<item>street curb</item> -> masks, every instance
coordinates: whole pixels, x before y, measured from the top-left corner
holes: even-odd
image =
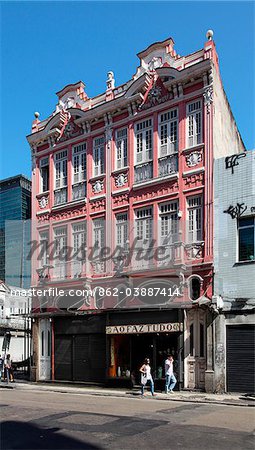
[[[14,386],[0,386],[0,388],[5,389],[16,389],[24,391],[39,392],[51,392],[65,394],[83,395],[92,396],[104,397],[127,398],[135,398],[145,400],[149,399],[153,401],[161,400],[162,401],[168,401],[188,403],[203,404],[214,404],[231,406],[254,407],[255,403],[254,404],[238,402],[239,401],[216,400],[212,399],[212,400],[204,398],[205,399],[197,399],[170,397],[161,397],[161,394],[156,394],[155,398],[150,396],[146,396],[142,399],[141,396],[138,392],[108,392],[104,392],[88,391],[82,390],[78,391],[62,389],[60,390],[43,386],[43,390],[38,386],[30,386],[27,388],[24,386],[18,387],[18,384]],[[247,399],[247,401],[251,401],[254,402],[254,399]]]

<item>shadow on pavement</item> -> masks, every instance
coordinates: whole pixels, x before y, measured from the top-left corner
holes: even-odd
[[[41,428],[30,423],[26,423],[15,421],[7,421],[1,423],[1,439],[0,446],[1,450],[12,450],[16,449],[31,450],[35,450],[39,449],[44,450],[53,450],[57,449],[62,450],[66,449],[73,450],[71,449],[88,450],[100,450],[103,448],[86,442],[77,440],[60,433],[58,434],[59,428]]]

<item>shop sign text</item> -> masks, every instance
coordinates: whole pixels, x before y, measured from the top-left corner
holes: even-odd
[[[128,334],[151,333],[160,333],[175,332],[179,332],[183,330],[182,323],[162,323],[158,324],[143,324],[129,325],[125,325],[107,326],[106,329],[106,334]]]

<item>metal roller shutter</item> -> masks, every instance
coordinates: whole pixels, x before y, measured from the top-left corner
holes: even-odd
[[[55,337],[55,380],[72,380],[72,340],[71,336],[62,336],[60,335]]]
[[[236,326],[227,326],[226,331],[226,347],[227,391],[232,392],[253,393],[255,389],[255,326],[251,325],[241,325]]]
[[[90,360],[91,364],[91,379],[92,381],[101,383],[105,381],[106,371],[106,338],[105,334],[95,334],[90,336],[90,340],[91,356]]]
[[[74,356],[73,365],[73,381],[90,381],[90,366],[89,345],[89,341],[90,335],[83,335],[81,336],[77,335],[73,337],[73,347],[74,351],[73,352]]]
[[[57,380],[93,382],[103,383],[105,381],[106,359],[106,339],[105,334],[95,334],[88,335],[57,335],[55,338],[55,379]]]

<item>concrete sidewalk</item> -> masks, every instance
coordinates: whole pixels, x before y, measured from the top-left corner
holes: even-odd
[[[140,391],[136,389],[131,390],[116,388],[110,388],[94,386],[79,385],[75,386],[63,383],[35,382],[17,381],[13,383],[0,382],[0,388],[7,389],[30,391],[49,392],[74,394],[75,395],[88,395],[117,397],[128,398],[141,398]],[[179,401],[184,402],[221,404],[235,406],[255,406],[255,397],[250,395],[242,394],[209,394],[201,392],[183,391],[176,391],[172,394],[168,394],[157,392],[153,400]],[[145,397],[151,397],[149,390],[145,395]]]

